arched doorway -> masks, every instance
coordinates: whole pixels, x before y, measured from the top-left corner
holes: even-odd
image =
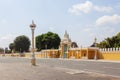
[[[63,58],[67,58],[67,51],[68,47],[66,43],[64,46],[64,49]]]
[[[82,59],[87,59],[87,52],[88,51],[84,50],[82,52],[81,58],[82,56]]]

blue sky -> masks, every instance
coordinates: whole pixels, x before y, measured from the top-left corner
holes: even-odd
[[[104,40],[104,38],[113,36],[120,32],[120,0],[0,0],[0,47],[8,47],[9,43],[13,42],[16,36],[23,35],[25,35],[31,38],[31,31],[29,27],[33,19],[35,23],[37,26],[35,30],[35,34],[36,36],[46,32],[51,31],[59,34],[62,40],[64,33],[66,29],[72,41],[73,41],[77,42],[79,46],[87,47],[91,45],[93,42],[95,37],[97,38],[97,42]]]

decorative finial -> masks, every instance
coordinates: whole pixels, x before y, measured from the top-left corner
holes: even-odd
[[[32,24],[34,24],[34,20],[32,20]]]
[[[32,24],[30,24],[31,29],[35,29],[36,25],[32,19]]]
[[[67,38],[68,36],[66,29],[65,31],[64,38]]]
[[[95,42],[94,43],[96,48],[97,46],[97,42],[96,44],[97,38],[95,36]]]

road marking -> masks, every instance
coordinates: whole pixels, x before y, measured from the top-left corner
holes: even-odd
[[[64,71],[65,73],[72,74],[85,73],[87,73],[85,71],[81,70],[71,69],[67,68],[55,67],[56,70]]]
[[[93,75],[98,76],[105,76],[105,74],[101,74],[100,72],[96,71],[90,71],[86,69],[82,70],[72,69],[67,68],[55,67],[55,69],[62,71],[66,72],[64,73],[73,74],[82,74],[86,73],[92,76],[92,75],[95,76]]]
[[[72,74],[81,74],[86,72],[84,71],[79,71],[71,70],[73,71],[68,71],[65,73]]]
[[[105,72],[103,71],[99,71],[95,70],[83,69],[84,70],[90,72],[101,73]]]
[[[104,76],[105,78],[106,74],[102,74],[97,72],[98,71],[94,72],[96,71],[88,71],[87,69],[83,70],[79,70],[66,68],[56,67],[55,69],[59,70],[72,75],[79,74],[88,74],[90,76],[99,77],[100,76]]]
[[[113,75],[109,74],[103,73],[105,71],[98,71],[94,70],[84,69],[86,71],[92,73],[100,74],[104,76],[109,76],[113,77],[120,78],[120,76]]]
[[[120,76],[117,76],[103,73],[103,71],[90,70],[86,69],[82,70],[72,69],[60,67],[54,67],[54,69],[59,70],[72,75],[77,74],[84,74],[85,73],[91,76],[105,76],[103,77],[108,76],[119,78],[120,78]]]
[[[105,67],[103,68],[114,69],[120,69],[120,68],[116,68],[110,67]]]

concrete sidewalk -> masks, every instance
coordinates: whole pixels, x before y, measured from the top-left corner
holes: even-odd
[[[93,61],[98,62],[96,61],[103,62],[111,62],[116,63],[120,63],[119,59],[118,61],[114,60],[109,60],[97,59],[98,60],[90,59],[69,59],[63,58],[59,58],[57,59],[63,60],[67,60],[80,61]],[[45,58],[44,57],[44,59],[45,59]]]

